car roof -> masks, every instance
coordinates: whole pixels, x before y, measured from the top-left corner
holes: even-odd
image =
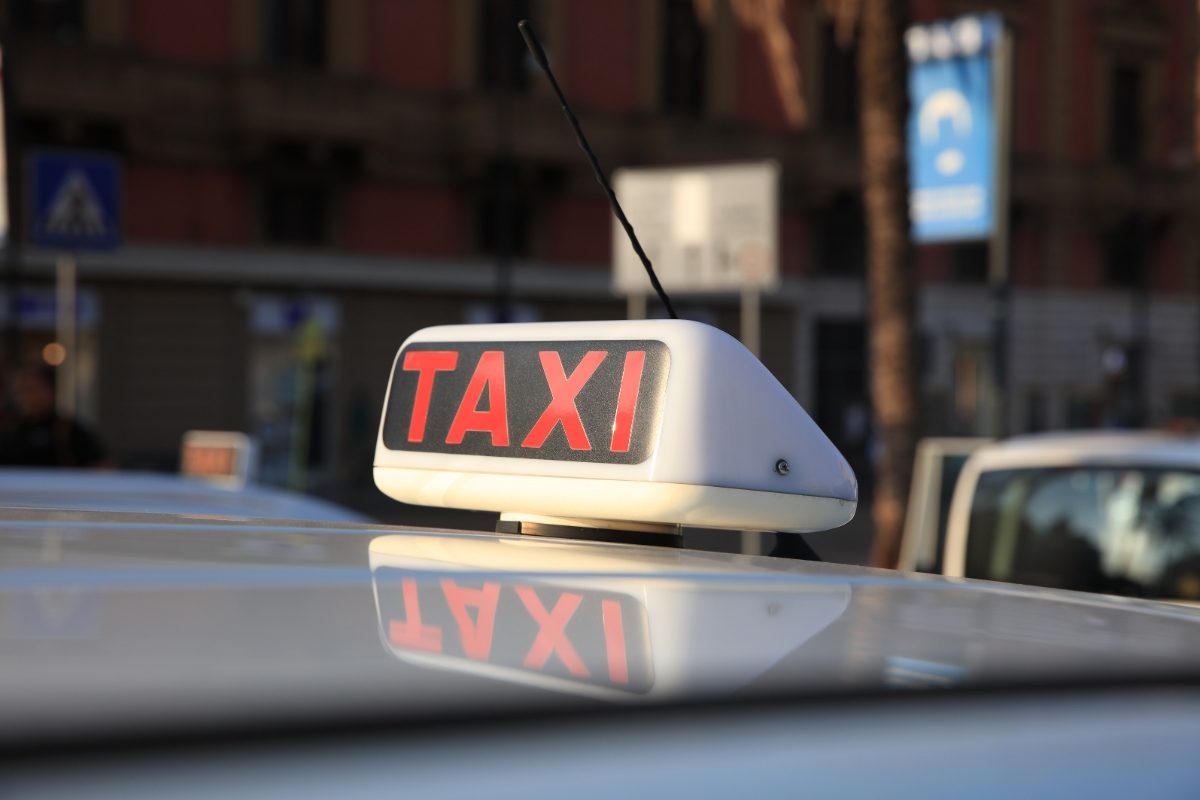
[[[1028,467],[1091,465],[1127,465],[1147,466],[1200,467],[1200,437],[1178,435],[1165,432],[1145,431],[1080,431],[1025,435],[987,445],[976,451],[971,457],[977,468],[986,470]]]
[[[0,469],[0,507],[52,508],[110,512],[201,514],[256,518],[364,522],[369,518],[356,512],[319,499],[260,485],[229,485],[167,473],[57,469],[7,469]]]
[[[0,738],[75,735],[82,730],[243,723],[258,718],[380,711],[425,717],[484,707],[495,708],[765,691],[870,691],[1037,680],[1079,680],[1161,675],[1191,670],[1200,658],[1200,611],[1163,604],[828,564],[653,547],[382,526],[280,521],[241,522],[166,515],[11,509],[0,511],[0,647],[5,656],[0,693],[7,701]],[[393,625],[411,623],[416,585],[445,588],[448,581],[473,593],[522,591],[528,608],[557,616],[556,595],[624,604],[628,647],[648,660],[639,692],[609,691],[569,680],[551,647],[545,654],[554,674],[430,655],[397,648]],[[506,615],[524,614],[513,596],[497,612],[496,638],[527,636],[517,656],[542,629],[505,623]],[[581,654],[611,632],[606,617],[604,630],[562,629]],[[482,624],[478,615],[460,619],[460,636]],[[446,643],[454,635],[445,617]]]

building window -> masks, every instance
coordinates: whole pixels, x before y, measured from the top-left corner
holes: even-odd
[[[22,116],[17,128],[21,143],[26,147],[66,147],[105,151],[118,153],[123,151],[126,145],[125,130],[119,123],[109,120],[90,118],[69,121],[49,116],[27,114]]]
[[[247,357],[249,368],[250,431],[260,444],[260,481],[270,485],[286,485],[300,491],[326,484],[333,477],[336,464],[337,377],[340,366],[338,343],[343,311],[338,301],[319,295],[297,295],[251,294],[248,305],[250,336]]]
[[[1108,234],[1104,240],[1104,263],[1106,285],[1117,288],[1132,289],[1142,286],[1144,272],[1148,265],[1148,256],[1151,244],[1149,234],[1145,225],[1141,224],[1135,219],[1126,221]]]
[[[524,90],[529,86],[529,72],[527,68],[527,51],[517,34],[517,23],[523,19],[531,19],[530,0],[481,0],[479,83],[485,89]],[[538,28],[539,39],[545,33]]]
[[[65,39],[78,39],[82,32],[81,0],[17,0],[10,6],[13,27],[20,32],[49,35]]]
[[[476,203],[475,227],[477,244],[480,252],[495,255],[502,258],[527,257],[531,254],[531,242],[532,212],[527,189],[520,179],[514,162],[501,158],[489,166],[480,183]]]
[[[1140,161],[1143,145],[1143,78],[1141,70],[1135,66],[1123,64],[1114,68],[1111,76],[1109,121],[1110,156],[1118,162],[1128,164]]]
[[[661,29],[662,77],[661,95],[663,109],[672,113],[695,116],[703,113],[706,107],[707,69],[707,34],[697,14],[692,0],[666,0]]]
[[[821,82],[821,118],[823,126],[830,130],[856,130],[858,123],[858,79],[856,57],[854,47],[838,43],[833,23],[826,23],[822,26],[821,39],[822,67],[819,78]]]
[[[1193,430],[1200,425],[1200,392],[1176,392],[1171,399],[1171,417],[1177,421],[1176,426],[1182,432]]]
[[[269,0],[265,6],[267,16],[264,27],[266,59],[272,64],[314,67],[324,66],[326,59],[327,10],[324,0]]]
[[[972,283],[979,284],[987,281],[989,269],[989,246],[987,242],[963,242],[951,246],[951,263],[953,280],[962,283]]]
[[[816,273],[829,276],[862,276],[865,271],[865,251],[866,229],[862,206],[859,198],[849,195],[841,195],[815,215],[815,239],[814,250]]]
[[[272,178],[265,184],[263,202],[263,231],[265,240],[274,244],[309,246],[323,245],[328,241],[329,189],[319,182],[298,178]]]

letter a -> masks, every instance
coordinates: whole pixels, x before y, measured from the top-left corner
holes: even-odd
[[[503,351],[486,351],[481,356],[452,423],[445,444],[461,444],[466,432],[475,431],[490,433],[493,447],[505,447],[509,445],[506,398],[504,355]],[[488,410],[482,412],[478,407],[485,388],[488,393]]]

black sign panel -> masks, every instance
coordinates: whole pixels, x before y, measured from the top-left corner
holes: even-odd
[[[505,578],[488,580],[451,574],[435,575],[384,567],[374,572],[382,637],[395,653],[440,657],[450,661],[486,664],[538,675],[636,693],[648,692],[654,682],[646,609],[636,598],[623,594]]]
[[[397,450],[623,464],[639,464],[652,454],[658,433],[669,366],[669,350],[663,342],[651,340],[622,340],[618,341],[414,343],[404,349],[397,362],[383,428],[384,446]]]

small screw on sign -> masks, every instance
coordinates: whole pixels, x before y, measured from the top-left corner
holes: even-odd
[[[788,463],[785,459],[779,459],[775,465],[775,470],[779,475],[784,476],[788,475],[790,471],[790,467]]]

